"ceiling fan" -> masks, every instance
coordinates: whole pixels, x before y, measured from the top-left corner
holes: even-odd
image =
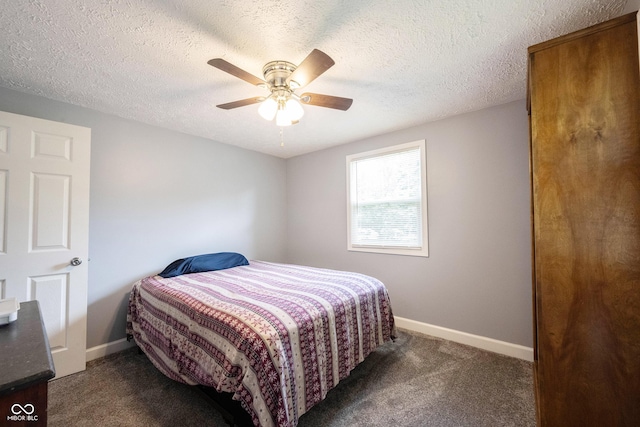
[[[351,107],[352,99],[307,92],[299,95],[294,92],[307,85],[336,63],[329,56],[320,50],[314,49],[298,66],[286,61],[271,61],[263,67],[264,80],[255,76],[220,58],[211,59],[208,64],[256,86],[265,88],[270,91],[270,95],[255,97],[217,105],[217,107],[227,110],[258,103],[262,103],[258,111],[262,117],[270,121],[275,118],[277,126],[286,126],[297,123],[304,113],[300,103],[346,111]]]

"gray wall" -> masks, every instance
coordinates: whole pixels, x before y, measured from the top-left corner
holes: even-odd
[[[288,262],[356,271],[378,277],[389,289],[395,315],[422,322],[530,347],[532,343],[530,212],[528,162],[528,120],[524,101],[519,101],[297,157],[287,161]],[[428,188],[429,258],[353,252],[346,251],[346,155],[412,141],[426,138]]]
[[[396,315],[411,319],[531,347],[531,305],[527,121],[524,101],[512,103],[285,160],[46,99],[0,88],[0,110],[85,126],[92,128],[88,348],[124,337],[126,302],[132,281],[157,272],[174,259],[191,254],[229,250],[241,252],[250,258],[359,271],[382,279],[389,288]],[[428,196],[430,258],[350,252],[346,251],[346,226],[345,155],[423,138],[427,140]]]
[[[170,131],[63,103],[0,88],[0,110],[89,127],[92,131],[90,206],[90,254],[88,300],[88,348],[125,337],[126,299],[132,283],[139,278],[158,272],[174,259],[201,253],[224,251],[238,251],[250,258],[281,262],[285,260],[286,204],[286,172],[284,160],[204,139]]]

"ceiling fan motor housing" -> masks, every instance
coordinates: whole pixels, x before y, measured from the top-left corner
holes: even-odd
[[[285,61],[272,61],[263,66],[263,74],[266,82],[273,88],[280,89],[285,88],[289,88],[294,91],[299,85],[292,81],[287,84],[286,79],[298,68],[295,64]],[[290,87],[292,82],[294,87]]]

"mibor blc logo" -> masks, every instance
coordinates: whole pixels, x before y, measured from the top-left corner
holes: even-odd
[[[11,414],[7,416],[7,421],[17,422],[32,421],[38,421],[38,416],[35,412],[35,408],[33,404],[29,403],[23,405],[16,403],[11,406]]]

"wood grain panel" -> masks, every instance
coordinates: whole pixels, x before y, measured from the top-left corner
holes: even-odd
[[[530,54],[530,67],[533,209],[536,375],[540,424],[544,426],[637,425],[640,415],[640,87],[636,23],[627,19],[619,25],[598,27],[581,35],[557,41]]]

